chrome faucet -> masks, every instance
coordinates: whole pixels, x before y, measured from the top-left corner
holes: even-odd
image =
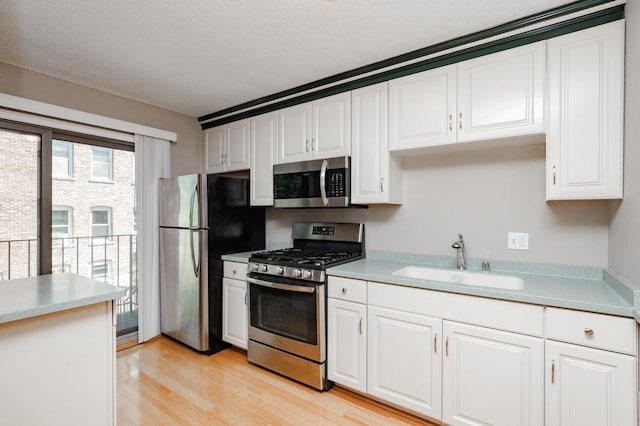
[[[466,269],[465,255],[464,246],[463,234],[458,234],[458,240],[453,243],[451,247],[457,250],[457,266],[456,264],[457,269],[462,270]]]

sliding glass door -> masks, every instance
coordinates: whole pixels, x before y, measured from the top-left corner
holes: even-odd
[[[137,299],[136,248],[135,157],[132,144],[94,138],[83,135],[57,133],[53,130],[28,127],[12,123],[0,123],[0,194],[4,195],[0,207],[0,279],[22,278],[42,274],[71,272],[128,289],[126,295],[117,302],[118,336],[137,332]]]

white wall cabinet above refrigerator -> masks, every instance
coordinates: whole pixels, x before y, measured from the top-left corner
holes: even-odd
[[[544,106],[545,42],[542,41],[415,74],[389,81],[389,145],[391,151],[409,150],[456,143],[544,133]]]
[[[350,91],[323,98],[315,101],[289,107],[278,111],[278,163],[282,164],[313,159],[320,159],[344,156],[350,156],[350,139],[351,135],[350,124],[351,109],[350,100]]]
[[[208,129],[204,132],[205,138],[205,169],[206,173],[217,173],[250,169],[250,154],[249,135],[250,131],[248,118],[224,125]]]
[[[620,20],[551,39],[548,43],[549,81],[549,126],[547,134],[547,200],[594,199],[609,199],[622,198],[623,165],[624,39],[624,21]]]

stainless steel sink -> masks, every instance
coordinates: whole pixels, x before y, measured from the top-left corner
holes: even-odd
[[[497,288],[501,289],[520,290],[524,288],[524,282],[521,278],[510,276],[496,275],[489,273],[477,273],[458,270],[452,270],[412,266],[408,266],[390,273],[394,275],[409,278],[419,279],[459,284]]]

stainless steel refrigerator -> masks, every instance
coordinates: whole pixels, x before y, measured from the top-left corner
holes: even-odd
[[[162,333],[199,351],[211,354],[230,346],[222,340],[222,255],[232,253],[263,249],[265,245],[265,222],[264,209],[249,207],[249,179],[200,174],[161,179],[159,184],[160,238],[160,297],[161,329]]]

